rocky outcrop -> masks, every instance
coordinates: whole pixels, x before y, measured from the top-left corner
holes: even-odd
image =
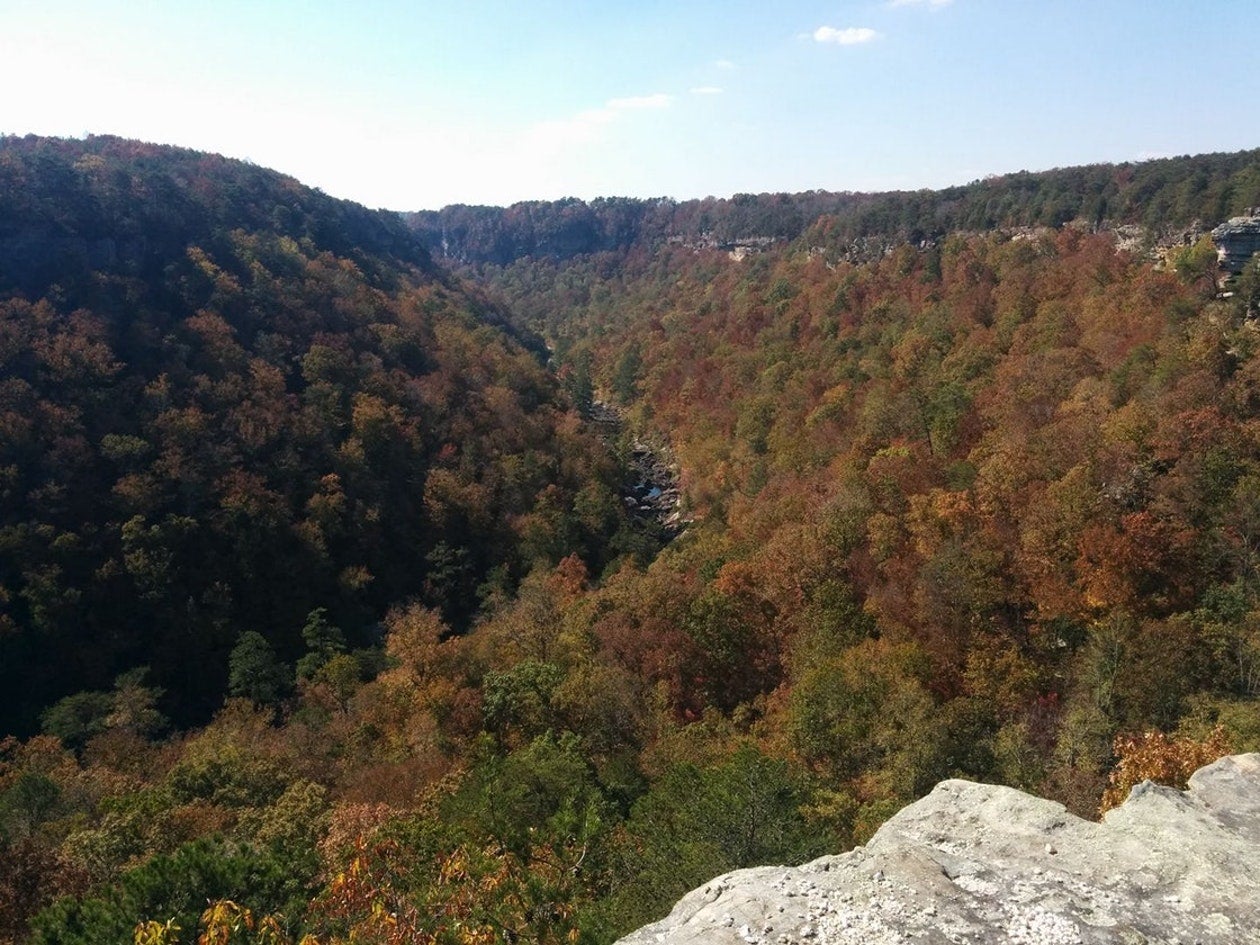
[[[942,945],[949,943],[1010,943],[1014,945],[1091,945],[1095,943],[1238,945],[1260,942],[1260,754],[1227,757],[1195,773],[1185,793],[1144,782],[1100,823],[1077,819],[1060,805],[1002,787],[950,779],[888,821],[865,847],[793,868],[767,867],[728,873],[684,897],[668,917],[621,940],[620,945],[742,945],[749,943],[828,945]]]
[[[1213,241],[1217,247],[1220,267],[1224,272],[1234,275],[1241,273],[1250,259],[1260,251],[1260,209],[1254,208],[1248,211],[1246,215],[1232,218],[1211,231]]]

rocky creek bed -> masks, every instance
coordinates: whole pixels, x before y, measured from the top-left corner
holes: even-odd
[[[630,475],[622,491],[622,499],[632,516],[659,526],[667,540],[675,538],[683,532],[691,521],[684,511],[679,471],[668,445],[662,438],[635,436],[631,442],[628,464]],[[590,407],[588,421],[611,443],[621,436],[624,425],[621,411],[614,405],[596,399]]]

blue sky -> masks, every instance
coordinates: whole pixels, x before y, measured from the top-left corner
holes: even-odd
[[[281,170],[337,196],[394,209],[436,208],[454,202],[497,204],[569,196],[727,196],[735,192],[906,189],[944,186],[1007,171],[1258,147],[1260,0],[949,0],[640,2],[321,0],[79,0],[0,0],[0,132],[69,135],[109,133],[214,151]]]

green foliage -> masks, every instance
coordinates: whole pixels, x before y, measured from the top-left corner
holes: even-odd
[[[246,631],[239,638],[229,657],[228,693],[233,696],[246,698],[261,705],[276,705],[292,685],[289,670],[278,660],[272,647],[262,635],[254,631]]]
[[[308,651],[299,659],[296,668],[298,679],[310,679],[335,657],[345,652],[346,646],[345,638],[341,629],[331,624],[326,617],[326,608],[319,607],[308,614],[301,634]]]
[[[241,840],[269,848],[280,858],[302,863],[314,855],[317,842],[326,831],[330,805],[326,788],[305,779],[292,782],[272,803],[265,806],[258,805],[245,812],[238,823],[236,834]]]
[[[692,601],[683,622],[683,628],[696,650],[696,659],[694,684],[707,703],[729,710],[751,699],[759,692],[768,687],[758,651],[761,642],[757,637],[755,625],[731,597],[716,590],[710,590]]]
[[[46,775],[33,771],[23,771],[0,795],[0,841],[13,842],[29,837],[46,821],[56,815],[62,805],[62,791],[58,784]]]
[[[1237,305],[1244,317],[1253,318],[1260,314],[1260,257],[1254,257],[1246,265],[1233,286]]]
[[[507,756],[490,755],[481,760],[443,807],[444,817],[479,836],[492,838],[517,856],[526,856],[533,845],[562,844],[572,838],[583,844],[597,841],[607,829],[610,810],[589,762],[583,756],[578,739],[570,734],[556,736],[548,732]]]
[[[426,602],[440,610],[448,624],[456,624],[467,616],[474,576],[470,566],[468,549],[442,541],[437,543],[425,556],[427,575],[424,589]]]
[[[636,345],[630,345],[620,356],[615,366],[611,384],[614,395],[621,404],[628,405],[635,401],[638,391],[638,377],[642,367],[642,354],[640,348]]]
[[[197,753],[174,766],[166,777],[165,786],[176,802],[206,801],[229,808],[249,808],[269,805],[281,796],[290,782],[291,776],[277,762],[261,757],[253,757],[238,748],[215,748],[210,751]]]
[[[733,869],[765,863],[797,863],[824,852],[818,834],[810,828],[801,810],[806,798],[803,782],[783,761],[766,756],[750,746],[742,746],[727,762],[705,770],[689,764],[677,765],[665,773],[635,805],[626,824],[626,837],[619,846],[611,898],[597,910],[600,919],[622,934],[665,913],[679,896],[706,880]]]
[[[522,738],[532,739],[555,727],[557,717],[552,705],[554,693],[565,676],[560,666],[526,659],[504,672],[491,672],[486,674],[482,686],[486,729],[505,739],[512,733],[519,733]]]
[[[168,793],[160,790],[144,790],[108,799],[100,813],[91,826],[71,832],[62,846],[66,856],[81,868],[95,884],[113,882],[122,872],[158,851],[168,851],[179,842],[171,834],[171,816],[172,800]]]
[[[1171,257],[1172,267],[1187,284],[1199,288],[1210,296],[1215,294],[1218,262],[1216,249],[1209,236],[1204,236],[1199,241]]]
[[[149,671],[148,666],[135,668],[124,673],[116,679],[112,700],[112,709],[105,721],[106,727],[143,738],[152,737],[163,732],[169,723],[165,715],[155,707],[164,694],[164,689],[144,685]]]
[[[924,671],[921,653],[910,647],[891,648],[875,644],[860,644],[834,659],[807,668],[792,690],[788,722],[794,745],[804,758],[838,779],[852,778],[864,770],[878,771],[894,795],[908,799],[919,795],[948,770],[941,722],[934,702],[918,678]]]
[[[1179,726],[1177,734],[1193,740],[1204,741],[1218,727],[1222,730],[1233,751],[1241,753],[1260,751],[1260,700],[1253,698],[1244,699],[1215,697],[1209,694],[1199,694],[1191,699],[1190,707]]]
[[[107,720],[113,708],[113,699],[110,694],[102,692],[83,692],[62,698],[40,715],[43,731],[59,738],[66,747],[80,751],[88,740],[104,731],[107,726]]]
[[[125,874],[117,885],[94,897],[61,899],[33,918],[30,942],[36,945],[129,945],[137,922],[173,920],[180,928],[195,929],[208,900],[231,899],[261,913],[279,912],[294,919],[302,913],[310,894],[311,864],[291,861],[266,851],[208,839],[184,845],[170,855],[160,856]]]
[[[1106,223],[1141,223],[1153,226],[1186,226],[1196,220],[1222,220],[1260,202],[1260,152],[1244,151],[1113,165],[1101,164],[1036,173],[1018,172],[937,191],[872,194],[809,192],[797,194],[739,194],[727,199],[708,198],[681,202],[619,198],[582,203],[571,200],[519,204],[508,208],[457,206],[407,215],[408,222],[434,251],[467,263],[507,266],[520,259],[572,261],[588,254],[602,256],[654,249],[667,240],[706,246],[756,238],[791,241],[803,236],[806,246],[844,246],[918,244],[926,238],[959,230],[984,231],[999,227],[1060,226],[1075,219],[1094,228]],[[764,298],[770,305],[791,299],[797,286],[783,279],[770,287]],[[930,255],[925,270],[929,280],[941,279],[939,258]]]
[[[1020,722],[1009,723],[998,730],[993,740],[994,776],[1000,782],[1028,792],[1035,792],[1044,781],[1046,774],[1045,758],[1033,741],[1027,724]]]
[[[320,665],[311,678],[314,682],[326,687],[340,711],[345,712],[351,698],[358,689],[362,681],[362,667],[359,660],[354,655],[346,653],[337,653]]]
[[[106,731],[121,732],[140,738],[150,738],[162,733],[169,723],[165,715],[156,706],[164,694],[162,689],[145,685],[148,667],[138,667],[124,673],[117,678],[112,692],[82,692],[59,700],[40,715],[43,731],[59,738],[66,747],[80,751],[94,737]]]
[[[818,665],[841,656],[846,650],[871,634],[874,628],[870,615],[864,612],[854,595],[853,588],[845,581],[835,578],[827,578],[812,590],[800,618],[800,629],[793,640],[791,660],[794,665],[805,667]]]
[[[594,392],[589,353],[583,352],[574,362],[565,379],[565,386],[576,409],[584,416],[589,416],[594,397]]]

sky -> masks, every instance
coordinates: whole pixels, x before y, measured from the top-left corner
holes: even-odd
[[[754,0],[356,0],[0,0],[0,133],[72,136],[109,134],[212,151],[279,170],[332,195],[395,210],[436,209],[451,203],[504,205],[521,200],[613,196],[688,198],[802,190],[872,191],[946,186],[1013,171],[1260,147],[1259,0]]]

